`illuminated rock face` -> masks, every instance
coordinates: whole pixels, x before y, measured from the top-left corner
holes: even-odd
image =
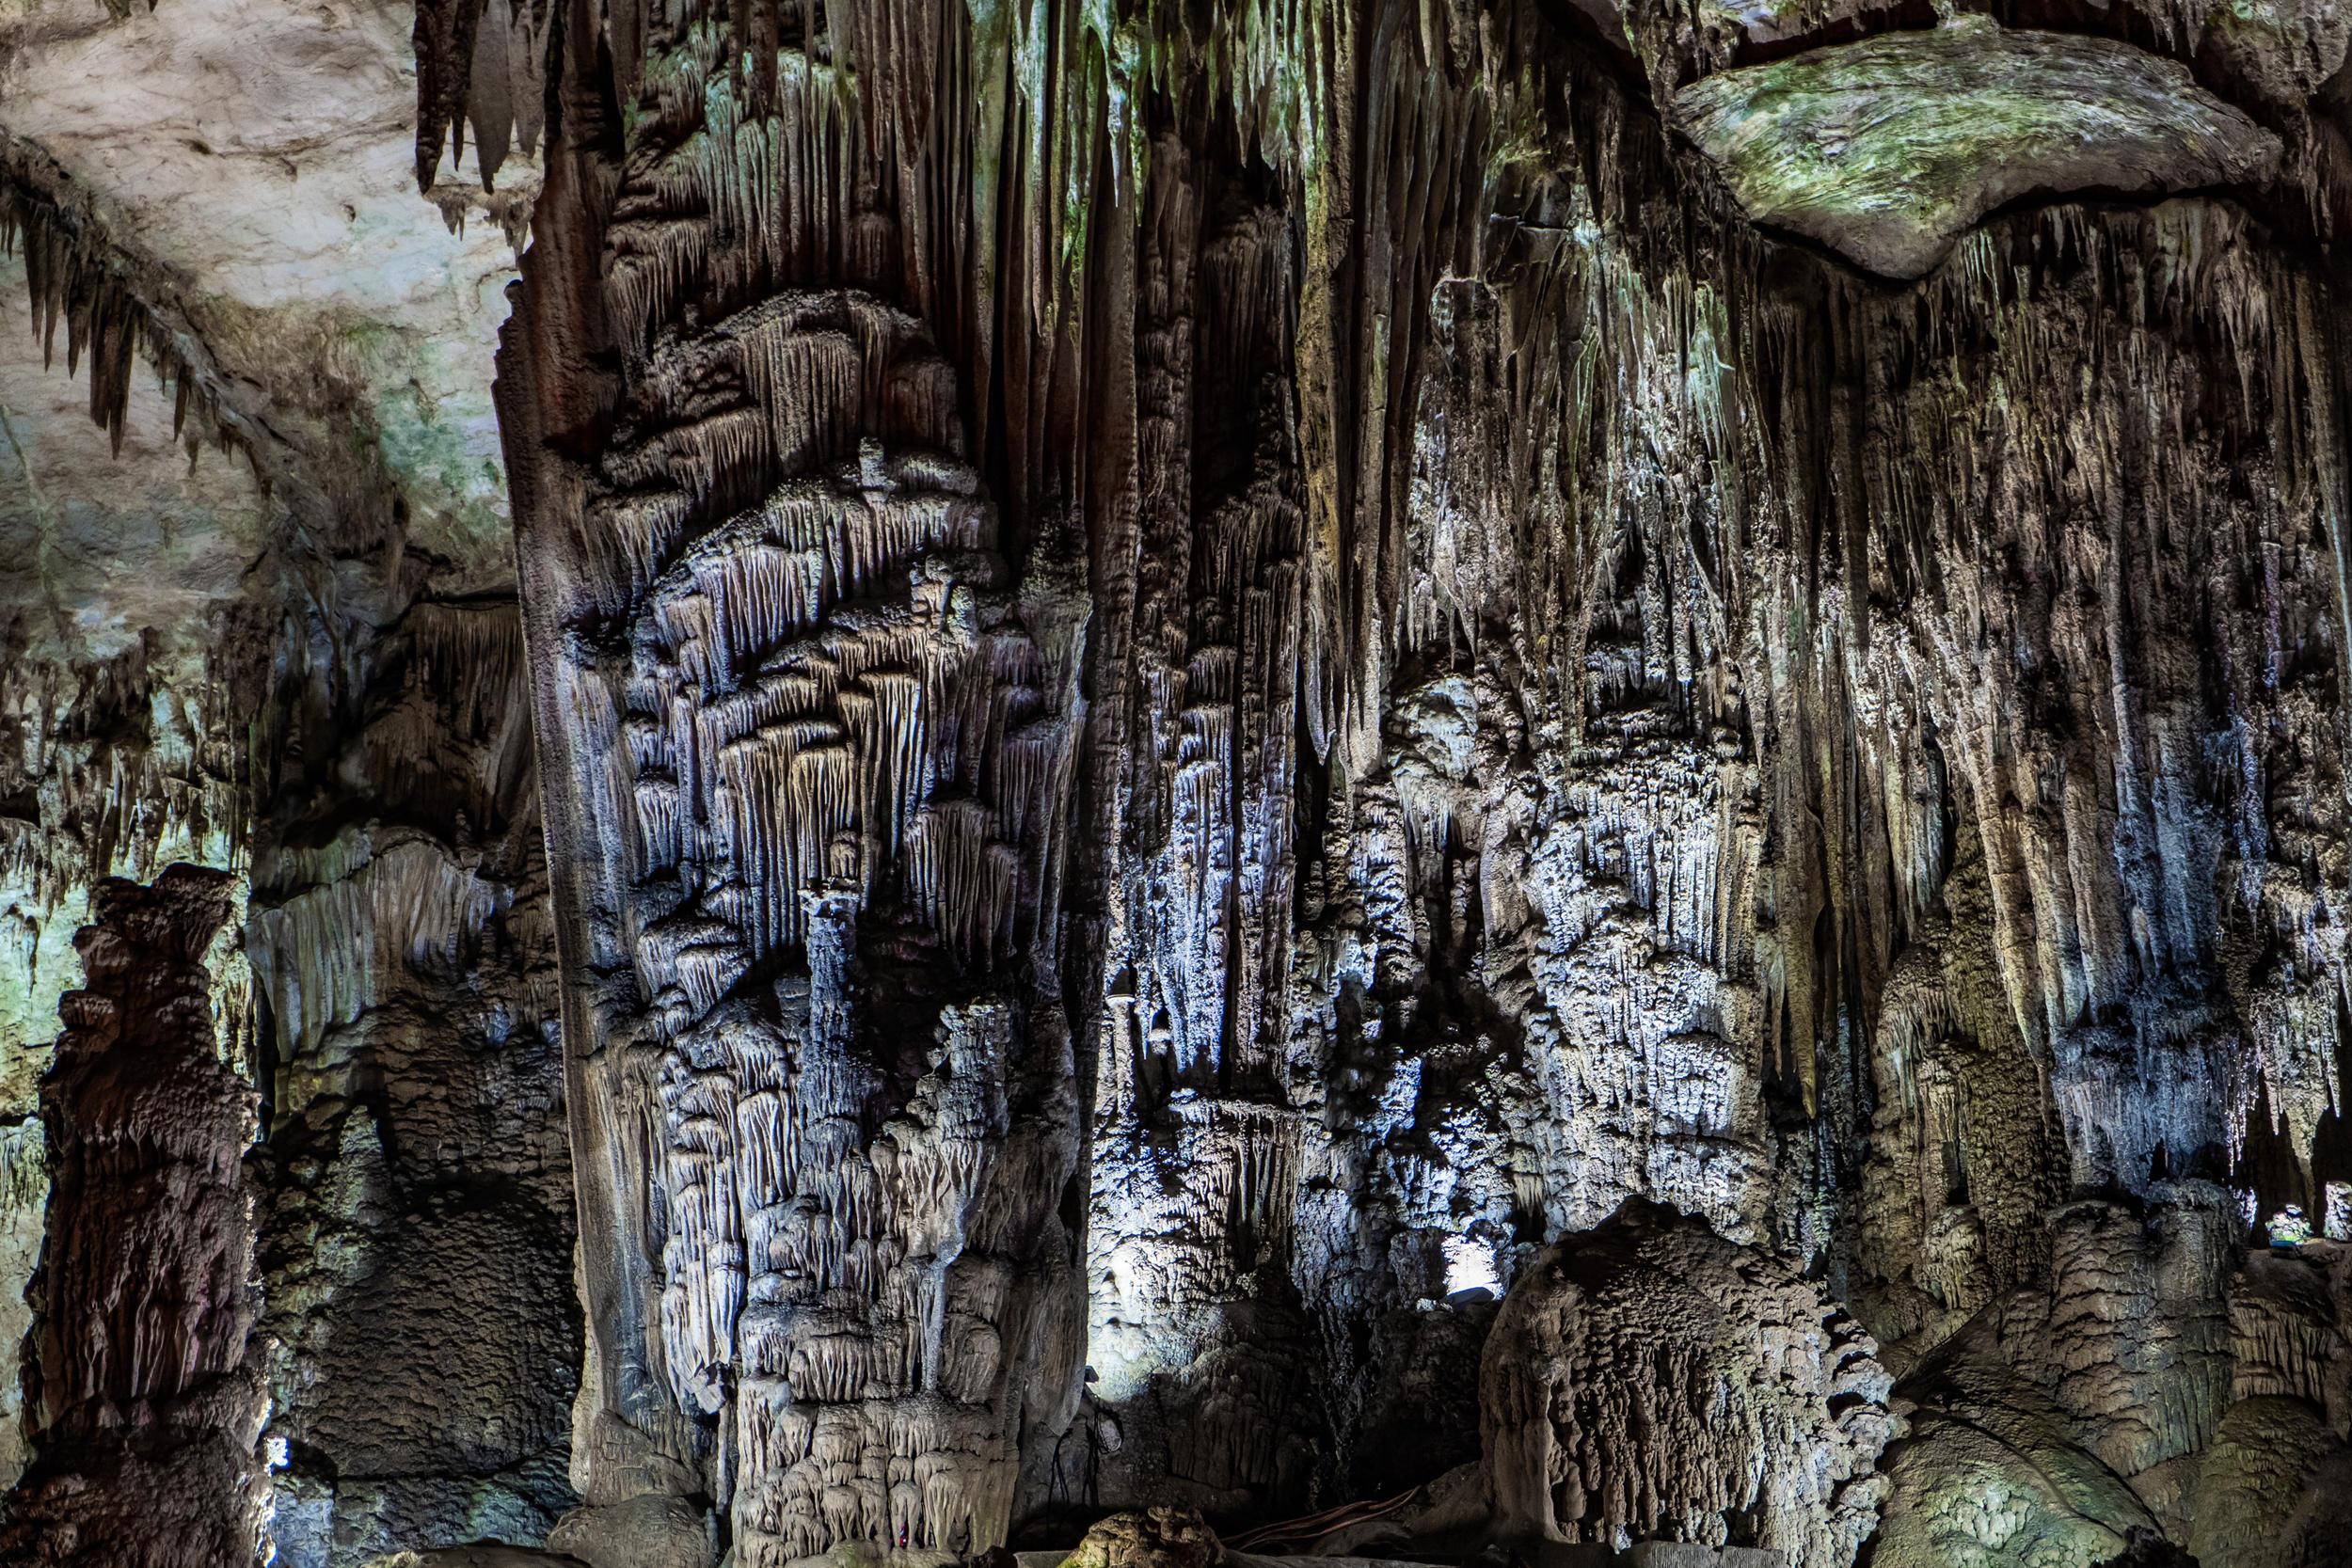
[[[576,874],[588,951],[627,976],[581,1023],[601,1041],[575,1145],[618,1166],[612,1187],[587,1199],[609,1248],[659,1235],[659,1256],[589,1252],[590,1291],[617,1292],[597,1334],[589,1418],[614,1445],[589,1450],[590,1510],[626,1509],[655,1477],[705,1465],[715,1428],[738,1560],[775,1566],[851,1540],[977,1552],[1002,1544],[1018,1487],[1021,1442],[1047,1418],[1057,1433],[1080,1352],[1072,1237],[1058,1214],[1078,1164],[1070,1044],[1055,1021],[1053,891],[1073,784],[1073,684],[1085,608],[1045,573],[1012,581],[999,554],[997,513],[961,451],[950,369],[904,314],[848,291],[786,294],[651,355],[624,436],[587,482],[586,553],[527,553],[535,641],[559,652],[542,691],[562,693],[570,756],[593,767],[557,817],[559,841],[595,849]],[[617,613],[612,657],[596,657],[588,638]]]
[[[909,1566],[1077,1538],[1105,1511],[1241,1526],[1478,1472],[1377,1522],[1389,1549],[1472,1550],[1488,1536],[1780,1548],[1808,1567],[2097,1562],[2158,1535],[2227,1561],[2342,1469],[2344,1297],[2333,1243],[2249,1253],[2259,1214],[2352,1212],[2344,1113],[2344,305],[2345,20],[2323,5],[1946,18],[1843,0],[1738,8],[1305,0],[1295,5],[428,3],[281,19],[235,0],[167,0],[152,16],[13,22],[0,156],[37,305],[87,349],[104,442],[75,460],[28,347],[0,364],[0,393],[40,409],[0,525],[29,563],[9,578],[0,1092],[30,1103],[67,921],[101,876],[199,859],[232,876],[218,1009],[260,1095],[256,1322],[278,1559],[308,1567],[495,1536],[596,1564],[763,1565],[904,1547]],[[42,1176],[70,1155],[12,1134],[0,1270],[31,1271]],[[180,480],[166,405],[138,384],[133,327],[185,384],[189,428],[243,454]],[[106,73],[151,77],[156,136],[113,94]],[[109,531],[138,550],[135,574],[91,564]],[[111,513],[79,469],[137,476]],[[204,59],[237,111],[205,118]]]
[[[1674,1203],[1707,1246],[1813,1271],[1857,1356],[1918,1370],[1982,1313],[2040,1290],[2046,1354],[2005,1338],[1987,1366],[2129,1503],[2082,1540],[2186,1525],[2189,1465],[2212,1439],[2227,1285],[2181,1286],[2117,1220],[2056,1209],[2072,1190],[2121,1194],[2225,1259],[2237,1230],[2201,1177],[2320,1200],[2332,1116],[2333,879],[2343,875],[2333,414],[2285,435],[2278,410],[2335,398],[2316,324],[2329,277],[2263,255],[2228,202],[2044,207],[1981,221],[2009,187],[1951,198],[1894,169],[1927,223],[1897,292],[1758,234],[1606,70],[1529,7],[1441,30],[1344,6],[1230,34],[944,8],[838,5],[777,25],[644,9],[548,67],[565,103],[501,372],[549,787],[573,1047],[585,1056],[575,1149],[591,1150],[592,1506],[702,1492],[755,1554],[860,1540],[973,1551],[1040,1510],[1155,1504],[1273,1515],[1398,1481],[1394,1433],[1451,1433],[1426,1469],[1471,1457],[1470,1354],[1542,1243],[1597,1227],[1629,1198]],[[2144,192],[2269,180],[2272,133],[2132,43],[1986,44],[2089,73],[2145,108],[2169,83],[2209,159],[2153,107],[2131,145],[2182,159],[2142,182],[2099,172],[2138,153],[2094,127],[2084,182]],[[1720,1468],[1827,1477],[1768,1528],[1807,1560],[1844,1561],[1901,1497],[1825,1392],[1813,1428],[1759,1422]],[[1582,1518],[1594,1535],[1756,1539],[1762,1484]],[[1024,1146],[977,1130],[955,1181],[911,1188],[1067,1041],[1073,1105]],[[1650,63],[1702,94],[1737,57],[1661,48]],[[975,657],[945,654],[937,605],[969,592]],[[2332,156],[2312,120],[2288,127],[2281,168]],[[2130,1300],[2178,1323],[2145,1344],[2116,1323]],[[1606,1332],[1638,1344],[1648,1299],[1629,1286]],[[1974,23],[1915,45],[1947,54],[1994,36]],[[972,1315],[920,1306],[927,1268]],[[768,1322],[789,1324],[798,1364],[760,1348]]]
[[[1804,1565],[1848,1563],[1874,1528],[1886,1482],[1875,1473],[1878,1455],[1900,1426],[1887,1412],[1888,1380],[1862,1326],[1780,1259],[1724,1242],[1703,1224],[1634,1198],[1605,1223],[1537,1253],[1509,1298],[1484,1349],[1481,1417],[1496,1511],[1520,1533],[1611,1545],[1627,1537],[1764,1547]]]

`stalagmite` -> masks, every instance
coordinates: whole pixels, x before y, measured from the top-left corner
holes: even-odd
[[[205,957],[229,911],[231,879],[221,872],[178,863],[149,887],[113,880],[97,889],[95,921],[76,937],[87,982],[60,1005],[68,1028],[43,1086],[43,1117],[53,1175],[47,1248],[37,1298],[29,1409],[33,1456],[0,1525],[0,1555],[31,1565],[114,1561],[135,1568],[185,1568],[254,1560],[260,1546],[266,1493],[260,1439],[265,1406],[255,1326],[261,1304],[254,1266],[253,1200],[240,1163],[254,1132],[254,1096],[215,1042]]]
[[[1603,1224],[1536,1256],[1506,1301],[1486,1347],[1480,1396],[1489,1483],[1502,1531],[1622,1547],[1636,1540],[1676,1540],[1775,1548],[1804,1568],[1849,1561],[1873,1528],[1885,1483],[1874,1472],[1881,1449],[1902,1430],[1886,1406],[1889,1383],[1862,1327],[1784,1266],[1716,1237],[1704,1224],[1635,1198]]]

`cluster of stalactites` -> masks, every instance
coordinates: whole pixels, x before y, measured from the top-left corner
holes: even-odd
[[[278,877],[307,874],[311,880],[279,903],[252,911],[247,928],[248,959],[289,1046],[296,1052],[314,1052],[330,1030],[353,1022],[376,1004],[396,967],[457,978],[477,959],[488,927],[507,910],[512,890],[483,877],[428,836],[396,832],[383,834],[349,833],[308,856],[282,851]]]
[[[862,907],[898,865],[908,900],[960,957],[983,962],[1009,950],[1020,867],[1005,811],[1055,784],[1053,756],[1029,765],[1033,740],[1058,753],[1058,730],[1027,737],[1021,727],[1039,713],[1034,654],[1019,626],[982,625],[954,562],[976,559],[993,529],[969,473],[933,459],[886,460],[877,447],[829,481],[787,483],[758,507],[701,539],[655,585],[639,618],[626,727],[644,858],[640,974],[672,1030],[710,1010],[750,966],[807,940],[807,900],[826,888],[845,888]]]
[[[42,346],[44,367],[54,363],[57,325],[65,324],[68,374],[76,372],[85,355],[89,358],[89,410],[92,420],[107,431],[118,456],[121,447],[131,378],[142,351],[174,396],[174,439],[184,440],[193,465],[199,445],[187,433],[187,417],[193,405],[225,448],[228,438],[209,396],[199,384],[174,335],[160,326],[124,281],[111,248],[93,237],[87,222],[0,176],[0,251],[21,253],[25,266],[35,330]]]
[[[807,942],[810,899],[843,891],[859,910],[886,892],[914,912],[959,960],[984,966],[1013,951],[1017,909],[1035,902],[1042,852],[1069,785],[1069,730],[1050,713],[1049,666],[998,584],[995,514],[961,460],[951,374],[905,317],[859,293],[780,295],[688,341],[669,340],[643,365],[639,431],[603,464],[612,493],[590,509],[604,567],[599,594],[627,611],[631,655],[616,701],[618,781],[633,803],[633,908],[639,974],[664,1032],[675,1034],[712,1010],[754,966]],[[726,516],[725,499],[765,485],[756,503]]]
[[[706,335],[664,342],[638,370],[639,394],[649,409],[639,434],[606,454],[602,468],[614,493],[597,506],[609,551],[601,591],[614,607],[633,603],[669,565],[693,528],[706,527],[735,499],[760,496],[776,482],[809,478],[835,461],[849,461],[866,436],[957,457],[963,448],[954,372],[926,342],[911,318],[857,291],[783,293],[728,318]],[[627,269],[615,268],[613,302],[634,308],[654,302],[627,295]]]
[[[843,177],[861,145],[853,101],[845,94],[838,71],[796,51],[783,52],[763,105],[751,103],[746,85],[724,70],[723,32],[700,23],[690,28],[679,46],[659,57],[645,88],[653,107],[606,239],[612,257],[605,283],[609,314],[630,345],[642,353],[652,325],[670,320],[680,303],[707,291],[735,298],[755,298],[766,286],[886,277],[889,266],[877,225],[857,223],[848,208],[849,182]]]
[[[452,166],[462,161],[467,127],[471,127],[482,184],[487,192],[511,151],[529,158],[538,146],[544,123],[545,72],[552,9],[548,0],[420,0],[412,33],[418,70],[417,173],[420,192],[432,192],[442,162],[445,139]]]

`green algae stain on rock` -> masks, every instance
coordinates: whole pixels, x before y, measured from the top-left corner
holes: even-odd
[[[1672,108],[1676,127],[1711,159],[1752,220],[1817,240],[1873,272],[1905,280],[1926,275],[1969,228],[2000,205],[2027,196],[2095,190],[2151,195],[2265,182],[2276,171],[2279,138],[2192,82],[2185,67],[2112,40],[2003,29],[1987,18],[1969,16],[1931,31],[1895,33],[1708,77],[1677,93]]]

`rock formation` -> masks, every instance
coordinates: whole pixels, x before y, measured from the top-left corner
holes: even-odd
[[[1113,1515],[1093,1527],[1072,1552],[1069,1560],[1075,1568],[1206,1568],[1223,1557],[1219,1543],[1197,1512],[1160,1508]]]
[[[1886,1568],[2325,1554],[2351,1406],[2347,984],[2345,222],[2352,219],[2352,20],[2335,5],[1424,0],[338,0],[297,13],[240,0],[0,17],[0,223],[13,245],[0,349],[0,1327],[42,1367],[85,1222],[79,1115],[34,1117],[87,1042],[50,1022],[76,975],[68,932],[209,875],[231,937],[204,958],[218,1069],[257,1109],[212,1197],[251,1210],[259,1470],[215,1496],[288,1565],[543,1548],[601,1567],[961,1560],[1074,1544],[1105,1513],[1195,1510],[1217,1531],[1424,1556],[1676,1543]],[[28,1469],[0,1529],[43,1528],[64,1409],[35,1381],[0,1452]]]
[[[254,1134],[254,1091],[216,1037],[208,955],[230,911],[227,873],[175,863],[150,888],[112,879],[93,890],[95,921],[75,937],[88,983],[61,1001],[67,1025],[41,1089],[51,1182],[45,1255],[36,1281],[26,1397],[32,1456],[0,1528],[0,1556],[30,1566],[110,1561],[131,1568],[175,1568],[253,1560],[261,1546],[265,1497],[260,1438],[265,1406],[258,1353],[253,1206],[240,1165]]]
[[[2143,195],[2264,182],[2274,172],[2278,141],[2245,114],[2198,87],[2186,67],[2114,40],[2005,30],[1991,16],[1969,15],[1925,33],[1900,31],[1703,78],[1676,95],[1672,120],[1721,169],[1749,217],[1837,249],[1872,272],[1897,278],[1921,277],[1986,214],[2025,195],[2092,189]]]
[[[1701,1223],[1632,1198],[1604,1224],[1548,1248],[1532,1259],[1486,1342],[1481,1382],[1482,1423],[1489,1487],[1502,1534],[1614,1544],[1628,1538],[1767,1547],[1805,1568],[1851,1562],[1874,1528],[1885,1486],[1875,1463],[1898,1425],[1885,1405],[1890,1385],[1861,1325],[1779,1259],[1725,1242]]]
[[[546,860],[489,375],[512,246],[471,179],[455,185],[462,233],[414,192],[408,8],[341,4],[305,9],[199,0],[117,17],[99,8],[23,8],[6,19],[5,190],[12,287],[0,292],[0,513],[8,661],[0,669],[6,961],[0,961],[0,1120],[25,1117],[55,1036],[58,994],[81,982],[72,939],[105,877],[151,883],[175,860],[230,872],[233,940],[214,981],[223,1038],[260,1099],[261,1145],[248,1162],[263,1290],[257,1340],[268,1386],[269,1535],[280,1564],[325,1568],[416,1542],[541,1533],[578,1500],[566,1478],[580,1341]],[[0,1333],[35,1259],[47,1169],[33,1120],[8,1139]]]

